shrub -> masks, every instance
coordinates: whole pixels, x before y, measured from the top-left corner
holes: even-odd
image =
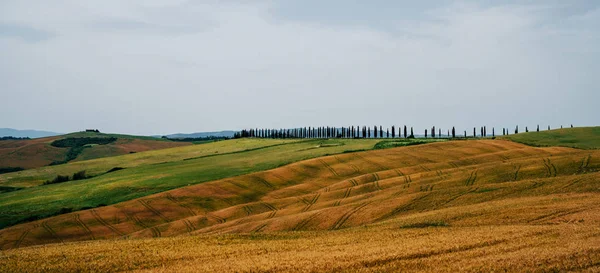
[[[126,168],[120,167],[115,167],[111,169],[106,172],[107,173],[109,173],[125,169]]]
[[[14,172],[25,170],[23,168],[19,167],[0,167],[0,174]]]
[[[73,179],[71,180],[82,180],[87,178],[86,173],[86,171],[84,170],[82,171],[80,171],[73,174]]]
[[[61,175],[57,175],[54,179],[50,181],[50,180],[44,182],[43,185],[55,184],[69,181],[69,176],[65,175],[66,176]]]

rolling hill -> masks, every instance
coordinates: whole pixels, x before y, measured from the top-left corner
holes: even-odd
[[[178,184],[174,189],[139,198],[17,225],[0,230],[0,248],[5,249],[0,260],[0,271],[23,272],[60,271],[64,272],[137,270],[150,272],[239,271],[458,271],[595,271],[600,269],[600,209],[600,150],[559,147],[532,147],[508,140],[485,140],[452,141],[386,149],[340,153],[351,145],[355,148],[370,140],[350,140],[341,147],[323,143],[317,148],[308,140],[222,155],[136,167],[97,177],[93,187],[105,192],[125,181],[134,186],[144,177],[151,180],[136,186],[155,187],[169,185],[188,179],[193,185]],[[38,198],[65,198],[64,192],[79,185],[74,181],[46,189],[45,196],[22,190],[26,195],[14,196],[0,207],[7,208],[25,196],[35,196],[19,205],[27,207]],[[230,172],[242,175],[218,178],[218,170],[227,167]],[[337,147],[335,155],[322,156],[325,148]],[[189,172],[210,162],[215,162],[204,171]],[[291,164],[281,164],[281,157],[287,157]],[[546,138],[541,132],[528,138]],[[167,179],[160,176],[172,173],[174,177]],[[110,183],[110,175],[121,183]],[[247,169],[256,164],[265,168]],[[301,157],[312,158],[294,163]]]
[[[0,140],[0,168],[11,168],[29,169],[47,166],[54,163],[69,161],[78,161],[127,154],[152,150],[191,145],[191,143],[173,142],[165,140],[148,137],[94,133],[82,133],[84,132],[64,135],[32,139],[6,140]],[[101,139],[114,138],[114,141],[101,145],[95,145],[92,143],[80,149],[80,151],[69,158],[71,149],[68,147],[58,147],[52,144],[59,140],[68,139],[80,139],[82,138],[92,138]]]

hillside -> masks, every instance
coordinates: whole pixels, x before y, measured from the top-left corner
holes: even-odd
[[[0,141],[0,168],[15,167],[26,169],[37,168],[68,161],[78,161],[126,154],[189,145],[192,143],[173,142],[149,137],[144,137],[95,133],[74,133],[65,135],[25,140],[4,140]],[[56,141],[64,139],[75,139],[78,138],[113,138],[116,140],[104,145],[98,145],[90,144],[73,153],[69,147],[57,147],[52,144]]]
[[[598,182],[600,178],[600,151],[565,148],[538,148],[501,140],[474,140],[446,142],[381,150],[342,154],[303,161],[271,170],[189,186],[134,200],[14,226],[0,231],[0,245],[4,250],[0,265],[0,271],[23,272],[59,271],[63,272],[137,270],[154,272],[235,271],[398,271],[541,271],[600,270],[600,235],[597,231],[600,219]],[[112,238],[130,238],[126,240],[103,240]],[[89,257],[101,255],[96,262]],[[24,247],[47,243],[41,247]],[[69,244],[47,244],[73,241]]]
[[[500,137],[501,138],[533,146],[542,147],[556,146],[577,148],[582,149],[600,149],[600,127],[582,127],[578,128],[573,128],[557,129],[546,131],[522,133]]]
[[[113,204],[181,187],[275,168],[298,161],[330,154],[337,154],[359,150],[368,150],[381,146],[390,147],[424,142],[420,140],[397,140],[393,141],[372,139],[310,139],[306,140],[240,139],[169,149],[116,157],[77,162],[14,173],[0,176],[0,186],[14,190],[3,193],[0,199],[0,228],[20,222],[43,218],[68,211]],[[41,185],[45,179],[51,179],[57,175],[68,175],[84,170],[94,177],[88,179],[48,185]],[[125,169],[111,172],[116,167]]]
[[[273,232],[305,230],[334,230],[384,222],[392,219],[396,226],[415,228],[431,226],[452,227],[490,226],[500,228],[506,225],[544,225],[575,221],[585,226],[598,223],[598,189],[596,183],[599,179],[600,151],[589,151],[564,148],[536,148],[499,140],[446,142],[382,150],[343,154],[304,161],[268,171],[199,184],[109,206],[59,216],[11,227],[0,231],[1,245],[3,249],[47,243],[128,237],[133,238],[145,238],[192,234]]]

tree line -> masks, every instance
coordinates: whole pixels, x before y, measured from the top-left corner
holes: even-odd
[[[405,125],[401,127],[392,126],[384,129],[380,124],[379,126],[359,126],[337,127],[331,126],[309,127],[286,129],[272,129],[264,128],[244,129],[234,134],[234,138],[279,138],[283,139],[290,138],[391,138],[415,138],[413,127],[409,127]],[[473,138],[480,137],[496,137],[495,128],[491,127],[491,132],[489,132],[487,126],[481,126],[480,128],[474,127],[472,134],[468,134],[466,129],[461,136],[457,134],[455,127],[443,130],[434,126],[430,129],[425,129],[423,136],[426,138]],[[509,128],[502,128],[502,136],[510,134]],[[519,134],[519,128],[517,124],[514,130],[514,134]],[[539,133],[540,129],[539,124],[536,129]],[[529,130],[526,126],[524,131],[529,132]],[[550,125],[547,129],[550,130]]]

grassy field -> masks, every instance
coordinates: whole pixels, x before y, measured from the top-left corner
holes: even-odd
[[[584,127],[580,128],[572,128],[558,129],[547,131],[533,132],[523,133],[501,137],[502,138],[521,143],[533,146],[542,147],[555,146],[579,148],[580,149],[600,149],[600,127]]]
[[[298,161],[330,154],[344,153],[348,151],[372,149],[380,140],[374,139],[364,140],[342,139],[320,140],[289,140],[243,139],[210,143],[195,146],[183,147],[73,163],[25,171],[13,176],[4,175],[0,185],[7,187],[30,187],[15,191],[3,193],[0,199],[0,227],[5,227],[27,219],[42,218],[73,209],[90,208],[117,203],[184,186],[271,169]],[[68,174],[85,169],[89,174],[96,175],[104,173],[115,167],[123,167],[127,169],[97,176],[90,179],[40,186],[36,186],[58,174]]]
[[[11,227],[0,231],[0,245],[4,250],[0,262],[0,272],[40,272],[49,270],[65,272],[138,270],[151,272],[236,271],[452,271],[547,271],[600,270],[600,191],[596,183],[600,178],[600,151],[563,148],[536,148],[501,140],[479,140],[446,142],[354,153],[346,153],[303,161],[271,170],[189,186],[105,207],[72,213]]]

